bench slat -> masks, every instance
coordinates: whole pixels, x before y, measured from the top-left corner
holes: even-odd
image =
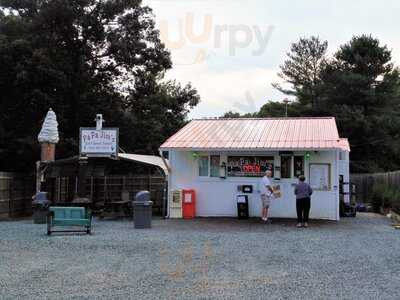
[[[58,220],[60,219],[54,219],[53,221],[53,225],[56,226],[72,226],[76,225],[77,226],[90,225],[90,220],[88,219],[64,219]]]

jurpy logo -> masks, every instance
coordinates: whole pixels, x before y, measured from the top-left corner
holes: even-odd
[[[203,62],[210,57],[212,50],[222,49],[226,49],[226,54],[232,57],[236,55],[239,49],[247,48],[251,46],[251,55],[256,56],[260,56],[265,53],[269,41],[274,29],[272,25],[263,26],[239,24],[215,24],[213,15],[207,14],[203,16],[203,25],[202,29],[199,33],[195,33],[194,27],[195,21],[195,15],[191,12],[187,12],[183,18],[178,19],[178,39],[173,41],[170,37],[171,24],[165,20],[160,21],[160,35],[161,39],[168,49],[173,50],[178,50],[190,47],[195,48],[195,52],[192,60],[181,64],[194,64]]]

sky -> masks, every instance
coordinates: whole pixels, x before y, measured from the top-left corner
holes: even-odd
[[[272,87],[272,83],[282,82],[278,75],[280,66],[284,61],[291,44],[301,37],[318,36],[329,43],[329,55],[333,54],[341,45],[347,42],[355,35],[370,34],[377,38],[391,50],[395,64],[400,64],[400,36],[398,32],[400,21],[400,0],[378,0],[281,0],[277,1],[257,0],[143,0],[144,3],[152,8],[162,40],[170,50],[174,67],[165,75],[169,79],[175,79],[183,84],[190,82],[198,91],[202,102],[190,112],[189,118],[219,117],[228,111],[247,113],[258,111],[261,106],[269,101],[281,101],[286,97]]]

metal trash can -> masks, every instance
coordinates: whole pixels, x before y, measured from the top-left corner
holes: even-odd
[[[152,212],[152,206],[153,202],[150,199],[150,192],[146,191],[141,191],[136,194],[133,202],[134,222],[134,227],[138,229],[151,228]]]
[[[33,197],[32,207],[33,209],[33,220],[34,224],[45,224],[47,221],[47,215],[49,211],[49,207],[51,203],[51,201],[49,201],[47,196],[47,192],[37,192]]]
[[[249,204],[248,195],[237,195],[237,211],[238,219],[248,219],[249,217]]]

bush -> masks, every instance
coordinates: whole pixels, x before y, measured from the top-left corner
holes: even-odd
[[[375,212],[380,213],[381,208],[386,209],[391,208],[396,211],[400,212],[400,191],[397,189],[384,184],[375,184],[373,187],[372,192],[370,197],[370,201],[374,211]]]
[[[400,214],[400,191],[398,190],[396,190],[393,196],[391,204],[391,207],[395,212]]]

